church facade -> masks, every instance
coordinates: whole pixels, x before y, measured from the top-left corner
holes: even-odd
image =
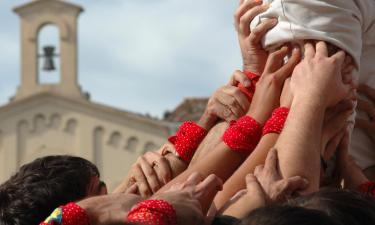
[[[164,143],[169,135],[175,130],[175,126],[171,123],[91,102],[78,84],[77,63],[77,19],[83,9],[79,6],[60,0],[37,0],[13,9],[19,15],[21,22],[21,82],[15,95],[8,104],[0,107],[0,182],[5,181],[22,165],[33,160],[38,157],[55,154],[65,154],[81,156],[95,163],[101,172],[101,176],[111,190],[126,176],[130,167],[137,157],[147,151],[156,149]],[[60,81],[55,84],[39,84],[38,60],[42,60],[38,53],[38,34],[41,28],[47,24],[53,24],[59,29],[60,54]]]

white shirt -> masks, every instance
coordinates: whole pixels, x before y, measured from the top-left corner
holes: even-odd
[[[328,42],[344,50],[352,56],[359,70],[357,72],[360,83],[365,83],[375,89],[375,0],[264,0],[264,3],[271,3],[270,8],[265,12],[255,17],[251,24],[251,30],[255,27],[262,21],[269,18],[278,18],[278,24],[263,37],[262,42],[264,49],[271,49],[288,42],[297,42],[308,39],[321,40]],[[375,165],[375,145],[363,131],[355,128],[352,137],[350,153],[354,156],[357,161],[362,168],[367,168]],[[368,117],[364,113],[359,113],[358,116],[364,118]]]

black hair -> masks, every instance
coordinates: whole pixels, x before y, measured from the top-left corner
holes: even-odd
[[[331,217],[338,221],[342,225],[371,225],[375,224],[375,200],[369,196],[364,195],[358,192],[347,190],[335,189],[331,188],[327,188],[319,191],[320,192],[313,193],[307,196],[303,196],[290,201],[288,204],[294,206],[300,206],[306,208],[319,210],[326,213]]]
[[[50,156],[39,158],[30,163],[23,165],[16,174],[0,186],[0,225],[37,225],[50,215],[55,208],[70,202],[79,200],[84,198],[87,194],[89,184],[92,178],[99,175],[99,171],[95,165],[87,160],[79,157],[63,155],[57,156]]]
[[[257,209],[253,211],[244,219],[238,225],[338,225],[338,223],[336,222],[326,214],[318,210],[304,208],[295,206],[279,205],[272,206],[268,206]]]

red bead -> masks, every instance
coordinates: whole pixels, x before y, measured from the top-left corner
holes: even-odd
[[[253,96],[255,92],[256,86],[256,84],[259,80],[260,76],[256,74],[249,71],[244,71],[243,73],[251,80],[251,84],[250,87],[245,87],[240,83],[239,82],[238,87],[241,91],[243,93],[246,95],[250,103],[252,100]]]
[[[262,132],[262,128],[260,124],[255,120],[249,116],[242,116],[237,122],[233,121],[227,129],[223,135],[222,139],[228,146],[231,150],[240,152],[244,152],[248,153],[254,150],[259,141],[261,137]]]
[[[174,144],[176,150],[178,154],[184,161],[188,163],[192,158],[193,157],[196,150],[205,137],[207,133],[207,131],[203,128],[193,122],[184,122],[180,127],[176,134],[168,139],[172,144]]]
[[[129,212],[127,218],[127,222],[139,224],[150,225],[177,225],[177,216],[175,211],[172,205],[170,205],[167,201],[161,200],[145,200],[137,205],[136,207]]]
[[[275,133],[280,134],[283,128],[289,112],[289,109],[285,107],[281,107],[274,110],[271,117],[266,123],[263,129],[263,135],[265,135],[271,133]]]

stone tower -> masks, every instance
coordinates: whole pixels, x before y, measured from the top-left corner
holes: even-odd
[[[78,82],[77,75],[77,19],[79,14],[84,10],[79,6],[59,0],[36,0],[14,9],[14,12],[18,14],[21,20],[21,83],[13,100],[16,101],[32,95],[49,92],[66,97],[70,97],[76,99],[85,99]],[[41,84],[39,81],[38,60],[41,60],[38,54],[38,35],[42,27],[50,24],[55,25],[58,29],[59,33],[60,57],[60,82],[53,84]]]

